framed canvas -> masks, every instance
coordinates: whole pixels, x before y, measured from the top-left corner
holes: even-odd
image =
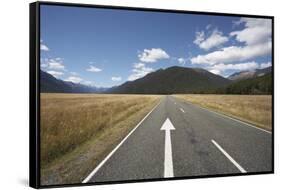
[[[262,174],[274,173],[274,17],[270,16],[226,13],[198,12],[183,10],[171,10],[47,2],[35,2],[30,4],[30,186],[36,188],[137,182]]]

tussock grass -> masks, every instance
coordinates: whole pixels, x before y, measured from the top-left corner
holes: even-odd
[[[93,94],[51,94],[41,93],[41,126],[40,130],[41,140],[41,183],[44,185],[53,184],[80,183],[83,178],[101,161],[103,157],[111,151],[120,141],[152,108],[160,100],[160,96],[152,95],[115,95]]]
[[[173,95],[179,98],[204,107],[223,113],[254,124],[259,127],[264,128],[268,130],[272,130],[272,95]]]

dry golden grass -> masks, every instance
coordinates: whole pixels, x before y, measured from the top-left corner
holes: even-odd
[[[41,93],[41,161],[41,183],[44,185],[53,184],[76,183],[80,183],[85,176],[101,161],[104,156],[110,152],[113,148],[152,108],[159,101],[161,96],[147,95],[130,95],[78,94],[49,94]]]
[[[264,128],[268,130],[272,129],[272,95],[173,95],[179,98],[204,107],[223,113],[254,124],[259,127]]]

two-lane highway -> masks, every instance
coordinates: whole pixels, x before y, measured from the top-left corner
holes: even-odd
[[[181,177],[223,174],[272,171],[272,149],[271,145],[272,137],[271,133],[254,127],[239,121],[232,119],[183,101],[171,96],[164,96],[161,101],[117,147],[86,177],[83,183],[92,182],[99,182],[129,180],[148,179],[168,177]]]

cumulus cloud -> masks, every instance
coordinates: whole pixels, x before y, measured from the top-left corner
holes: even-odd
[[[227,71],[232,70],[238,71],[269,67],[272,63],[257,63],[256,60],[257,58],[270,55],[272,51],[271,28],[271,19],[244,18],[240,18],[242,19],[233,22],[235,27],[242,25],[242,29],[230,32],[228,36],[235,39],[236,43],[235,45],[224,47],[206,54],[201,54],[194,56],[189,59],[192,64],[201,64],[205,66],[210,72],[217,74],[223,74]],[[207,42],[204,32],[196,33],[196,40],[193,42],[202,46],[203,42]]]
[[[47,68],[48,66],[49,65],[45,63],[41,63],[41,68]]]
[[[40,50],[45,51],[49,51],[49,49],[45,43],[44,45],[42,38],[40,41]]]
[[[138,59],[139,57],[140,61],[147,63],[152,63],[157,61],[161,59],[167,59],[171,57],[162,49],[160,48],[153,48],[151,49],[144,49],[143,52],[142,52],[138,54]]]
[[[67,81],[75,83],[79,83],[83,81],[83,79],[79,77],[73,76],[71,76],[66,79],[64,80]]]
[[[253,62],[240,63],[232,64],[224,64],[222,63],[214,65],[208,69],[212,70],[216,70],[220,72],[218,73],[221,73],[227,70],[235,70],[239,71],[248,70],[253,70],[259,68],[259,64],[253,61]]]
[[[270,53],[271,53],[271,49],[272,45],[270,40],[270,42],[267,42],[259,44],[248,46],[234,46],[226,47],[216,51],[203,55],[199,55],[195,57],[191,58],[191,60],[190,60],[192,64],[209,64],[213,65],[219,63],[224,63],[239,62],[251,59],[257,57],[266,55]]]
[[[42,69],[57,70],[66,70],[64,65],[63,63],[63,59],[61,58],[43,58],[41,59],[40,60],[41,64],[40,64]]]
[[[94,82],[93,81],[85,80],[80,77],[78,77],[79,74],[75,72],[70,72],[68,73],[72,75],[73,76],[69,76],[69,77],[65,79],[65,81],[72,82],[78,84],[78,83],[89,86],[94,86]]]
[[[244,42],[248,45],[253,45],[266,42],[271,41],[271,20],[269,19],[246,18],[241,18],[238,23],[240,24],[244,24],[245,26],[246,27],[242,30],[238,31],[234,31],[230,33],[230,36],[234,36],[238,42]]]
[[[260,66],[261,69],[266,68],[272,66],[272,63],[270,62],[266,62],[268,63],[261,63]]]
[[[46,45],[41,43],[40,46],[40,50],[45,51],[49,51],[49,49]]]
[[[263,63],[258,63],[254,61],[250,62],[241,63],[225,64],[221,63],[208,67],[207,69],[211,72],[215,74],[224,74],[225,71],[227,71],[231,70],[236,72],[241,71],[248,71],[258,69],[262,69],[271,66],[271,62]]]
[[[145,64],[143,63],[135,63],[134,66],[135,69],[140,69],[145,67]]]
[[[110,78],[112,79],[110,80],[115,81],[121,81],[122,79],[122,77],[117,76],[119,77],[114,76]]]
[[[59,71],[58,71],[48,70],[50,71],[45,71],[50,74],[56,78],[60,77],[60,76],[64,75],[64,73]]]
[[[65,68],[65,66],[61,63],[54,60],[51,60],[48,64],[48,68],[58,70],[64,70]]]
[[[198,32],[196,32],[196,37],[194,41],[194,43],[200,47],[201,49],[208,50],[214,47],[216,47],[222,44],[227,42],[228,41],[228,37],[225,36],[224,37],[222,32],[216,29],[214,29],[209,37],[205,37],[205,35],[204,31]],[[211,27],[206,27],[209,28]]]
[[[200,45],[205,39],[205,32],[203,31],[199,32],[196,32],[196,37],[194,41],[192,42],[195,43],[196,45]]]
[[[176,60],[180,63],[178,64],[185,65],[186,61],[186,59],[181,57]]]
[[[90,72],[100,72],[103,70],[92,65],[89,65],[91,66],[87,69],[86,70]]]
[[[148,67],[143,63],[135,63],[132,70],[132,74],[128,77],[128,80],[131,81],[138,79],[144,76],[153,71],[154,71],[153,68]]]

